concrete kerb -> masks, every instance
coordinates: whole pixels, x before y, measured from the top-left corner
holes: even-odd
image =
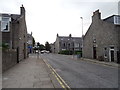
[[[50,65],[43,59],[44,62],[48,67],[51,71],[55,78],[56,78],[57,82],[59,82],[59,85],[62,87],[60,88],[64,88],[66,90],[71,90],[71,89],[66,83],[57,73],[51,66],[52,65]]]
[[[82,58],[77,58],[72,56],[74,55],[61,55],[67,57],[70,59],[75,60],[79,60],[86,61],[98,64],[109,66],[113,67],[120,68],[120,64],[114,63],[116,62],[111,62],[99,61],[95,59]]]
[[[120,68],[120,65],[116,63],[112,62],[99,61],[95,59],[82,58],[74,58],[73,55],[71,55],[67,56],[67,57],[73,60],[81,60],[95,63],[109,66],[114,67]],[[65,56],[67,55],[62,55]]]
[[[41,58],[40,58],[44,63],[46,66],[47,70],[49,73],[49,75],[51,82],[52,83],[54,88],[63,88],[61,86],[54,76],[50,69],[47,65],[45,61]]]
[[[85,58],[79,58],[81,59],[77,59],[80,60],[87,61],[95,63],[101,64],[109,66],[116,67],[120,68],[119,64],[112,62],[114,63],[102,61],[97,61],[95,58],[94,60]]]

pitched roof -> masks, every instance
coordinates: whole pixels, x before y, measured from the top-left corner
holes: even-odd
[[[67,42],[68,40],[76,42],[81,42],[82,40],[82,38],[80,37],[75,37],[63,36],[58,36],[58,37],[60,41],[63,41]]]
[[[115,16],[116,16],[120,17],[120,15],[113,15],[108,17],[102,20],[105,21],[106,21],[106,20]]]
[[[8,14],[2,13],[4,14],[1,13],[0,15],[2,15],[2,17],[10,17],[14,20],[16,20],[20,19],[21,15],[15,14]]]

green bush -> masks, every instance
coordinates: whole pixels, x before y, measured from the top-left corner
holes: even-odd
[[[79,53],[79,55],[82,54],[82,51],[75,51],[76,52],[74,53],[78,55]]]
[[[65,50],[63,50],[58,53],[59,54],[70,55],[74,54],[73,53],[73,51]]]
[[[2,49],[5,50],[9,49],[9,45],[6,43],[2,43]]]
[[[78,55],[82,54],[82,51],[73,51],[69,50],[71,51],[67,50],[63,50],[58,53],[58,54],[71,55],[75,54],[77,55],[80,54]]]

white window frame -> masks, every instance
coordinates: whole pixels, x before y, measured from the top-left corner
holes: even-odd
[[[63,38],[60,39],[63,40]]]
[[[78,43],[74,43],[74,47],[77,48],[81,47],[80,46],[80,44]]]
[[[2,17],[0,15],[0,21],[2,21]]]
[[[118,16],[114,16],[114,24],[116,24],[120,25],[120,17]]]
[[[109,52],[109,62],[111,62],[111,51],[114,51],[114,55],[115,53],[115,49],[113,48],[114,49],[110,48],[115,46],[114,45],[110,45]]]
[[[1,17],[1,31],[4,32],[10,32],[10,24],[11,18],[9,17]],[[8,22],[8,30],[3,30],[2,27],[2,22]],[[8,21],[3,21],[3,18],[8,18]]]

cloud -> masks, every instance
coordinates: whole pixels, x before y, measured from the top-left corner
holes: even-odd
[[[118,0],[96,0],[0,0],[0,12],[3,13],[15,13],[19,14],[20,12],[20,8],[21,4],[23,4],[26,10],[26,15],[27,29],[29,33],[32,31],[34,36],[36,40],[37,41],[43,44],[47,41],[51,42],[51,43],[55,41],[56,37],[57,32],[58,33],[63,36],[63,35],[67,35],[68,36],[71,32],[72,36],[75,36],[80,37],[81,35],[81,21],[80,17],[83,17],[84,27],[84,33],[86,32],[91,22],[91,18],[92,14],[95,10],[100,9],[100,10],[102,14],[102,18],[108,17],[109,15],[116,14],[117,12],[117,4]]]

